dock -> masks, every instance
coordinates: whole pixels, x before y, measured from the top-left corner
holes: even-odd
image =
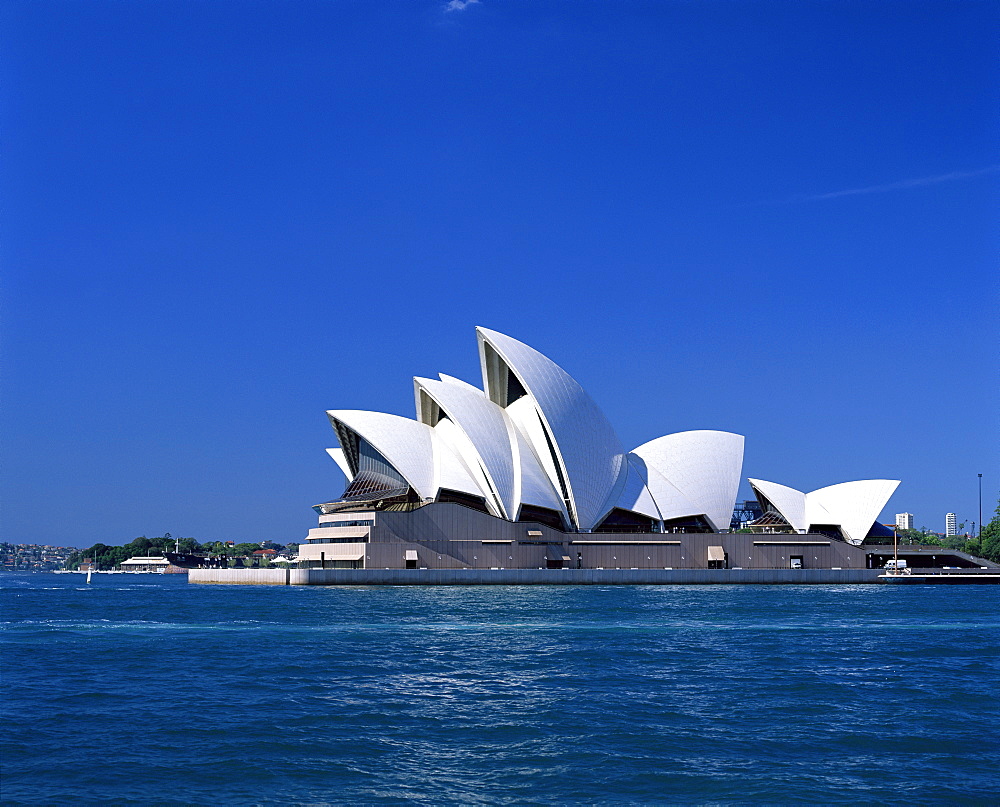
[[[764,584],[789,585],[872,584],[883,582],[880,569],[330,569],[308,568],[228,569],[190,569],[188,577],[192,584],[346,586],[480,585],[703,585]]]

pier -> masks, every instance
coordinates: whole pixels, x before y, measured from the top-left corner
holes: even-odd
[[[854,584],[883,582],[880,569],[322,569],[318,568],[254,569],[190,569],[189,582],[199,584],[356,586],[439,585],[705,585],[758,584]]]

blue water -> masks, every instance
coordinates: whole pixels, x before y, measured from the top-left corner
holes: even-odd
[[[998,803],[1000,757],[1000,590],[993,587],[833,586],[324,588],[195,586],[181,576],[96,576],[89,587],[80,575],[2,574],[2,799],[5,804],[112,803],[116,804],[607,803]]]

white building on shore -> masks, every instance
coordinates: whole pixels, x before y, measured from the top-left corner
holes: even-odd
[[[360,410],[329,410],[327,414],[340,445],[326,450],[349,479],[341,497],[315,506],[320,521],[300,547],[299,561],[337,568],[400,567],[558,567],[601,565],[630,568],[712,563],[726,567],[737,549],[716,537],[729,531],[742,470],[745,437],[725,431],[702,429],[669,433],[627,451],[602,411],[575,379],[537,350],[497,331],[476,328],[483,388],[447,375],[412,380],[416,418]],[[757,538],[758,555],[775,548],[774,562],[791,563],[794,559],[837,565],[841,556],[819,557],[832,542],[859,545],[875,526],[874,521],[899,483],[892,480],[868,480],[838,484],[807,494],[774,483],[751,479],[772,533],[817,533],[818,539],[806,542]],[[698,533],[706,539],[687,544],[678,536]],[[816,550],[808,559],[799,545]],[[748,554],[741,567],[755,560]]]

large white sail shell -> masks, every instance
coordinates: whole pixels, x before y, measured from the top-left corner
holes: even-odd
[[[548,453],[553,455],[557,473],[550,480],[557,490],[564,491],[571,518],[579,530],[591,530],[619,498],[627,480],[625,453],[612,427],[598,407],[577,382],[557,365],[538,351],[508,336],[483,328],[477,328],[485,389],[489,398],[500,406],[508,407],[507,372],[514,375],[536,408],[543,428],[542,439],[525,432],[539,458]]]

